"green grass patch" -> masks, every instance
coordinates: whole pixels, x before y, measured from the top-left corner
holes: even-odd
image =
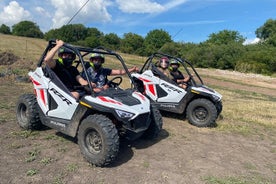
[[[41,159],[40,162],[41,163],[45,165],[51,164],[50,163],[54,160],[53,159],[49,157],[45,157]]]
[[[29,152],[28,155],[27,159],[26,157],[25,160],[27,162],[31,162],[35,160],[36,160],[40,153],[40,150],[36,149],[34,149],[34,150]]]
[[[38,172],[38,170],[33,168],[33,169],[28,170],[27,172],[27,176],[33,176],[37,174]]]
[[[72,164],[68,164],[66,167],[66,171],[73,172],[77,171],[79,167],[77,164],[71,163]]]
[[[31,137],[36,137],[40,135],[39,131],[24,130],[20,131],[16,131],[9,133],[12,135],[18,137],[28,138]]]

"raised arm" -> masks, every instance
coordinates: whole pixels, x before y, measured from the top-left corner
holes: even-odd
[[[44,59],[44,61],[46,64],[47,65],[51,68],[54,68],[56,65],[55,59],[54,61],[53,59],[56,53],[59,49],[64,43],[62,40],[56,40],[56,44],[55,47],[54,47],[49,51]]]

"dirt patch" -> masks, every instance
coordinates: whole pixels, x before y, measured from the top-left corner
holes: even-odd
[[[276,78],[271,77],[269,76],[265,76],[257,74],[247,74],[234,71],[217,70],[211,71],[212,73],[210,76],[210,70],[204,69],[200,69],[199,73],[204,76],[203,78],[204,82],[206,85],[210,85],[222,87],[231,90],[249,91],[253,93],[257,93],[270,96],[276,97]]]
[[[157,140],[151,141],[139,140],[133,143],[126,142],[122,142],[118,159],[111,166],[104,168],[98,168],[90,166],[83,158],[75,141],[53,130],[46,130],[38,132],[28,136],[24,135],[14,121],[5,123],[0,125],[1,140],[0,163],[1,183],[66,183],[70,184],[79,183],[155,183],[186,183],[197,184],[206,183],[205,178],[209,176],[223,177],[232,176],[245,177],[254,175],[263,178],[262,180],[272,184],[276,181],[275,172],[275,155],[272,150],[276,148],[271,140],[256,138],[247,138],[237,135],[232,135],[213,131],[212,129],[201,129],[195,128],[182,121],[168,118],[164,118],[164,128]],[[35,173],[32,177],[31,173]]]
[[[0,53],[0,65],[10,65],[16,62],[19,58],[20,57],[18,57],[12,53],[8,52],[4,52]]]

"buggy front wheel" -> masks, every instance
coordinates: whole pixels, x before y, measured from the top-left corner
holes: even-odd
[[[93,115],[90,115],[81,122],[78,133],[78,142],[81,151],[87,161],[92,164],[96,166],[105,166],[111,163],[117,156],[119,149],[119,138],[117,130],[112,121],[105,116],[97,114]]]
[[[155,106],[151,106],[151,113],[150,120],[150,124],[148,128],[144,133],[142,136],[145,140],[146,139],[150,140],[155,138],[158,137],[159,134],[162,129],[163,123],[162,116],[160,112]]]
[[[198,127],[206,127],[210,126],[215,123],[217,116],[217,111],[216,107],[210,100],[202,98],[201,98],[191,101],[189,104],[186,111],[186,116],[190,124],[194,125]]]

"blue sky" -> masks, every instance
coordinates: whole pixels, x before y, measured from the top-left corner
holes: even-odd
[[[33,0],[20,0],[14,1],[0,0],[0,25],[4,24],[11,26],[23,20],[29,20],[35,22],[43,32],[66,25],[75,13],[87,2],[87,3],[71,23],[79,23],[89,27],[94,27],[105,34],[114,33],[121,37],[126,33],[135,33],[145,37],[149,31],[156,29],[161,29],[168,32],[174,41],[199,43],[207,40],[209,35],[224,30],[238,31],[243,36],[247,39],[247,42],[253,42],[256,38],[255,31],[269,19],[276,19],[276,0],[112,0],[45,0],[41,1]]]

